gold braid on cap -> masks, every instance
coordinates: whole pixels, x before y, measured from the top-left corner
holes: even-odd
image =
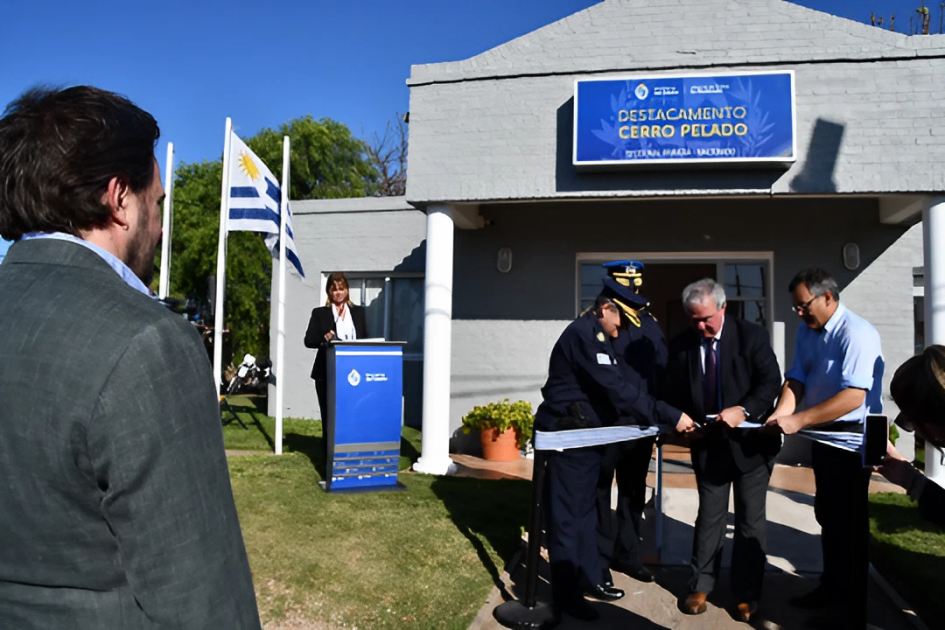
[[[612,273],[612,278],[625,287],[642,287],[642,274],[637,272],[635,273]]]
[[[641,327],[641,323],[638,314],[640,312],[632,308],[618,299],[614,298],[610,298],[624,313],[630,322],[637,327]]]

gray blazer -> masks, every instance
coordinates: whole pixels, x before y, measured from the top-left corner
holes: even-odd
[[[157,628],[204,629],[260,628],[252,580],[231,489],[222,438],[220,414],[210,363],[197,333],[183,319],[130,287],[96,254],[78,244],[53,240],[31,240],[13,244],[0,267],[0,627],[13,629],[62,628],[81,630]]]

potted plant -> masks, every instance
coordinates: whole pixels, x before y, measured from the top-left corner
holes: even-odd
[[[475,430],[480,431],[484,459],[492,461],[513,461],[519,459],[521,450],[525,448],[533,434],[534,417],[530,403],[523,401],[510,402],[507,398],[502,401],[475,407],[463,417],[463,431],[467,434]]]

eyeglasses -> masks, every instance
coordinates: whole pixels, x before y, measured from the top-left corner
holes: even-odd
[[[805,303],[801,305],[797,306],[792,306],[793,313],[800,313],[801,311],[805,312],[809,312],[808,310],[812,303],[824,295],[818,295],[813,298]]]

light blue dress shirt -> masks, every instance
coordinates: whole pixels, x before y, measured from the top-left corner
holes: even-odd
[[[872,325],[849,310],[841,303],[822,330],[813,330],[802,324],[797,331],[793,365],[785,376],[805,385],[804,401],[808,409],[829,399],[844,389],[853,388],[867,390],[866,398],[859,408],[837,419],[841,421],[863,422],[867,414],[882,414],[882,381],[884,369],[880,336]]]
[[[51,233],[32,233],[23,235],[20,240],[29,240],[45,238],[73,242],[89,249],[98,255],[111,267],[117,272],[124,282],[136,290],[150,297],[155,297],[151,291],[125,263],[109,252],[87,241],[66,233],[55,232]]]

